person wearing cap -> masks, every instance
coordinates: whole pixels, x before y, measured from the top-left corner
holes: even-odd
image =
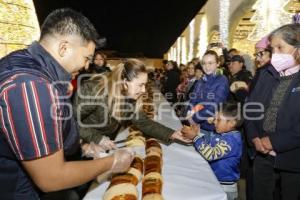
[[[257,68],[259,68],[269,63],[270,63],[272,54],[272,52],[269,46],[269,44],[268,37],[266,36],[264,37],[256,43],[255,47],[256,53],[254,54],[256,62],[257,62]]]
[[[272,65],[271,63],[272,51],[269,45],[268,37],[266,36],[256,43],[255,47],[256,53],[254,54],[256,63],[256,69],[254,77],[252,81],[249,90],[249,94],[253,90],[256,85],[257,81],[261,71],[265,68],[267,68]]]
[[[246,70],[245,62],[243,57],[239,55],[234,55],[231,59],[231,61],[229,65],[229,69],[230,73],[229,80],[231,95],[230,93],[229,100],[232,101],[239,102],[243,103],[245,99],[248,94],[248,91],[250,83],[253,77],[250,71]]]

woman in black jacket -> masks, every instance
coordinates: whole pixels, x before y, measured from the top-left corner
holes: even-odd
[[[256,156],[254,162],[254,200],[270,200],[274,199],[274,193],[276,177],[280,177],[281,199],[286,200],[296,200],[300,198],[300,114],[300,71],[299,73],[300,65],[300,24],[290,24],[281,27],[272,32],[269,38],[273,52],[271,61],[272,65],[262,70],[255,87],[249,97],[245,106],[246,129],[249,140],[254,144],[256,151]],[[249,112],[249,109],[261,109],[254,111]]]

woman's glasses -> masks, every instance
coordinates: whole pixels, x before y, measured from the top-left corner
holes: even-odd
[[[256,57],[262,57],[264,55],[264,51],[260,51],[254,54],[252,54]]]

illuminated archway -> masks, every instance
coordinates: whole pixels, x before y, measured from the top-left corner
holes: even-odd
[[[236,23],[231,32],[233,37],[232,38],[232,47],[241,50],[245,53],[252,55],[254,52],[254,46],[257,41],[269,33],[276,28],[282,25],[292,22],[292,14],[300,10],[300,5],[298,0],[275,0],[277,1],[269,0],[258,0],[253,3],[250,9],[250,3],[248,3],[247,8],[244,4],[245,9],[238,9],[238,15],[241,11],[244,11],[243,15],[237,16],[232,16],[238,20]]]
[[[35,10],[34,5],[32,0],[0,0],[0,58],[9,53],[15,50],[24,48],[31,44],[33,41],[38,39],[40,35],[40,30]]]

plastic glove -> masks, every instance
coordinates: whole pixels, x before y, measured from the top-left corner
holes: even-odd
[[[111,172],[114,173],[119,173],[124,172],[128,170],[132,161],[134,158],[134,152],[132,150],[128,149],[120,149],[116,151],[115,151],[114,155],[114,159],[113,164],[111,168]]]
[[[103,136],[103,137],[99,143],[99,144],[103,149],[108,150],[117,149],[116,145],[115,144],[111,139],[110,141],[110,138],[106,136]]]
[[[107,151],[101,147],[102,146],[96,144],[93,142],[92,142],[88,144],[84,144],[82,147],[82,152],[83,156],[95,158],[99,158],[104,156],[100,156]]]

